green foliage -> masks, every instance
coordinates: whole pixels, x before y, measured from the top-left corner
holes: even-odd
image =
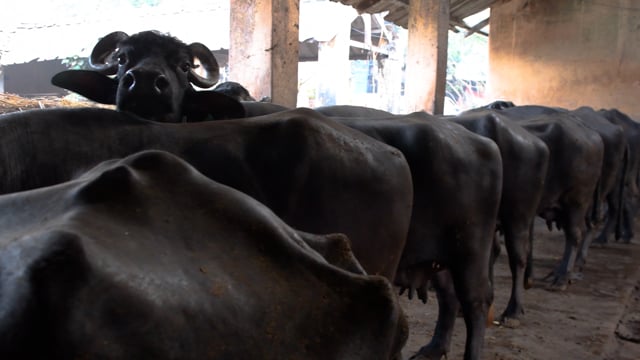
[[[134,7],[139,8],[145,6],[153,7],[159,5],[161,1],[162,0],[130,0],[131,3]]]
[[[62,59],[61,63],[66,66],[70,69],[75,70],[85,69],[88,68],[88,58],[75,55],[73,56],[67,57],[63,59]]]
[[[448,54],[447,65],[446,101],[449,108],[449,113],[454,113],[481,105],[484,101],[484,92],[487,78],[488,66],[488,38],[482,35],[474,34],[468,37],[462,32],[457,33],[449,32]]]
[[[488,61],[488,37],[476,33],[466,38],[465,33],[461,32],[455,33],[450,31],[448,41],[448,64],[447,71],[448,75],[456,76],[455,72],[463,66],[468,74],[468,67],[476,67],[474,72],[477,77],[482,77],[486,78],[486,74]],[[480,80],[480,78],[476,78],[473,80]]]

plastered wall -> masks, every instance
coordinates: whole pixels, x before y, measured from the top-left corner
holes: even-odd
[[[520,105],[529,104],[538,104],[563,107],[571,109],[585,105],[597,108],[617,108],[640,121],[640,0],[503,0],[495,3],[491,10],[489,50],[490,62],[489,93],[491,98],[510,100]]]

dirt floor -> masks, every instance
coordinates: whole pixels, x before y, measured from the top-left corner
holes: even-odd
[[[494,326],[487,329],[483,358],[499,360],[565,360],[569,359],[592,360],[640,360],[640,239],[640,230],[636,227],[636,239],[630,244],[611,243],[603,247],[592,248],[589,253],[583,279],[572,283],[565,292],[552,292],[545,289],[546,283],[540,279],[550,272],[561,256],[564,244],[563,235],[560,231],[548,231],[543,223],[536,223],[536,239],[534,243],[534,287],[524,293],[525,316],[517,328]],[[410,301],[405,297],[400,301],[408,316],[410,329],[410,336],[402,355],[406,360],[431,338],[437,315],[437,301],[434,293],[429,293],[429,301],[426,305],[415,299]],[[496,265],[495,304],[496,318],[504,309],[510,293],[510,274],[506,260],[504,248]],[[459,317],[448,359],[462,359],[464,350],[465,330],[463,319]]]

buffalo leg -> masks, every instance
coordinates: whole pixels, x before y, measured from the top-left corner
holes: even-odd
[[[494,267],[498,257],[500,256],[501,252],[501,247],[499,239],[498,233],[497,230],[494,234],[493,243],[491,255],[490,262],[489,274],[491,283],[492,285],[494,282]]]
[[[524,273],[524,288],[527,289],[531,288],[533,285],[533,246],[534,222],[532,221],[530,225],[529,232],[529,238],[528,242],[529,246],[527,256],[527,260]]]
[[[435,274],[432,280],[432,284],[436,293],[438,304],[438,316],[433,336],[430,342],[419,350],[411,359],[439,359],[447,354],[449,350],[456,316],[459,306],[450,272],[446,269]]]
[[[466,266],[437,273],[433,282],[438,300],[439,311],[434,334],[430,343],[423,347],[412,359],[439,359],[449,351],[457,311],[460,305],[464,318],[466,327],[465,360],[475,360],[481,357],[484,341],[485,328],[492,320],[489,315],[493,296],[489,275],[489,257],[480,257],[480,259],[459,259],[465,262]]]
[[[614,194],[609,194],[607,197],[607,204],[608,202],[605,224],[599,234],[594,240],[594,244],[603,244],[608,243],[610,237],[616,228],[620,221],[620,215],[621,213],[620,204],[618,200]]]
[[[584,235],[577,258],[575,262],[575,267],[577,271],[582,271],[585,266],[589,248],[594,238],[593,229],[588,229]]]
[[[481,358],[484,342],[484,338],[486,327],[493,322],[492,308],[493,296],[493,289],[488,277],[489,267],[489,259],[481,256],[473,259],[464,259],[466,266],[462,267],[457,267],[452,270],[453,282],[456,294],[460,303],[464,317],[466,328],[466,338],[464,360],[470,360]]]
[[[612,213],[608,213],[607,218],[605,224],[597,237],[593,241],[594,244],[604,244],[608,243],[611,235],[614,231],[619,220],[616,219]]]
[[[547,288],[550,290],[563,291],[567,287],[576,258],[579,244],[581,243],[584,231],[583,227],[584,221],[584,212],[578,211],[572,211],[567,217],[567,221],[563,224],[563,228],[565,237],[565,247],[562,259],[553,272],[548,276],[554,278]]]
[[[525,268],[527,265],[527,258],[529,254],[530,230],[530,226],[511,226],[505,227],[505,244],[508,256],[509,265],[512,276],[511,295],[507,306],[500,318],[500,322],[505,323],[509,322],[509,319],[518,319],[524,314],[523,303],[522,304],[525,280]]]
[[[632,227],[633,221],[633,216],[634,212],[631,207],[627,205],[624,210],[621,223],[622,224],[620,233],[620,237],[624,243],[629,243],[634,236]]]

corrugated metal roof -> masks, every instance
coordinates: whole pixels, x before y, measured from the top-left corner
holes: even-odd
[[[385,19],[405,28],[407,28],[409,13],[409,0],[330,0],[352,6],[360,13],[370,13],[372,14],[387,11],[389,12]],[[470,28],[476,24],[464,24],[463,19],[489,8],[496,0],[450,0],[450,21],[451,27],[463,27]]]

